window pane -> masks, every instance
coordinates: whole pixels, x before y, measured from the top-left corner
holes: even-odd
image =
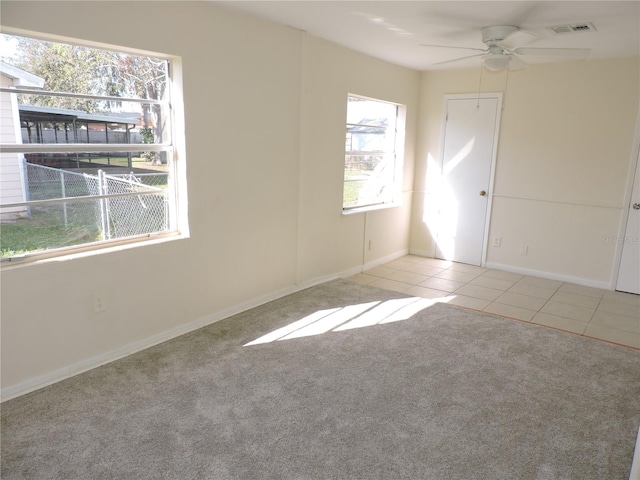
[[[10,221],[6,220],[7,209],[0,210],[4,219],[1,226],[2,232],[0,236],[0,254],[3,258],[21,254],[89,243],[102,240],[100,224],[96,219],[96,213],[99,207],[99,200],[79,200],[56,204],[22,207],[12,210],[20,215]]]
[[[347,124],[357,124],[376,125],[376,120],[394,118],[395,120],[397,107],[395,104],[379,101],[361,98],[362,97],[348,96]]]
[[[165,192],[141,194],[125,198],[95,199],[88,197],[42,205],[35,205],[23,208],[19,216],[11,221],[2,221],[0,240],[0,257],[10,257],[16,255],[54,249],[64,247],[82,245],[98,241],[122,238],[169,230],[168,223]]]
[[[167,165],[152,166],[148,160],[133,156],[141,153],[122,152],[90,153],[45,153],[9,154],[3,152],[0,156],[3,168],[2,185],[2,204],[22,204],[17,206],[0,207],[0,248],[3,258],[17,254],[83,244],[96,241],[122,238],[171,230],[173,224],[168,206],[172,183]],[[171,152],[157,152],[161,156],[168,157]],[[112,198],[91,198],[108,195]],[[130,160],[133,166],[126,165]]]
[[[25,37],[2,34],[11,44],[16,46],[11,58],[7,60],[10,64],[43,79],[45,90],[80,94],[125,97],[160,100],[165,95],[168,77],[166,60],[158,58],[130,54],[114,51],[40,40]],[[48,105],[62,108],[83,109],[85,104],[94,101],[83,99],[67,99],[59,97]]]
[[[88,173],[95,174],[97,169],[107,169],[107,173],[125,173],[136,172],[136,174],[150,174],[157,173],[166,176],[171,170],[169,162],[171,150],[159,152],[118,152],[114,151],[106,152],[70,152],[12,154],[17,156],[14,162],[16,166],[23,158],[30,165],[42,166],[57,169],[62,169],[69,172],[75,172],[79,174]],[[9,155],[3,152],[3,159]]]
[[[348,96],[345,153],[345,167],[343,201],[343,208],[352,208],[393,202],[394,187],[396,178],[395,163],[396,126],[398,109],[397,105],[353,96]]]
[[[0,249],[3,257],[38,251],[166,232],[177,232],[176,184],[173,180],[173,147],[169,69],[167,60],[98,48],[92,48],[20,37],[1,35],[13,41],[3,44],[16,46],[15,51],[5,52],[0,67],[3,91],[0,95],[0,108],[3,112],[0,190]],[[21,89],[39,93],[18,93]]]
[[[385,155],[346,155],[346,161],[343,205],[345,208],[378,204],[392,201],[394,178],[394,157],[392,153]]]
[[[134,102],[97,100],[76,109],[64,108],[50,106],[50,100],[63,98],[44,95],[30,95],[18,94],[17,99],[21,128],[22,144],[39,143],[129,143],[133,144],[150,143],[170,143],[169,113],[166,105]]]
[[[356,126],[351,126],[347,126],[351,139],[350,147],[346,151],[365,152],[379,152],[392,151],[395,138],[395,131],[385,127],[381,128]]]

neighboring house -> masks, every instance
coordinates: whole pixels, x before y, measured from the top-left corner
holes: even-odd
[[[24,184],[22,166],[22,155],[18,153],[3,153],[0,157],[0,204],[25,202]],[[0,143],[22,143],[19,112],[16,93],[0,92]],[[5,88],[19,87],[38,88],[44,88],[44,79],[16,67],[0,61],[0,87]],[[0,208],[0,219],[9,219],[14,218],[26,211],[26,207]]]

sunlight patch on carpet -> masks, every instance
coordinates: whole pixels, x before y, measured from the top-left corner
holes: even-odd
[[[296,338],[318,335],[332,331],[341,331],[400,321],[409,319],[419,312],[437,303],[446,303],[455,297],[444,297],[432,299],[417,297],[410,297],[383,301],[376,301],[320,310],[265,335],[244,345],[249,346]]]

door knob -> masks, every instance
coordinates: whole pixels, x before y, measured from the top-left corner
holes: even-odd
[[[634,203],[633,206],[634,209],[639,210],[640,208],[640,203]]]
[[[486,195],[486,191],[483,190],[479,192],[480,197],[481,196],[485,196]],[[640,208],[640,205],[637,207]],[[634,208],[636,208],[635,205]]]

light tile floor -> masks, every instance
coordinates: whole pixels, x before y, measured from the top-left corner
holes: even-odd
[[[418,256],[409,255],[351,277],[349,280],[411,295],[433,299],[447,296],[446,302],[456,305],[546,326],[640,349],[640,296],[518,274]]]

